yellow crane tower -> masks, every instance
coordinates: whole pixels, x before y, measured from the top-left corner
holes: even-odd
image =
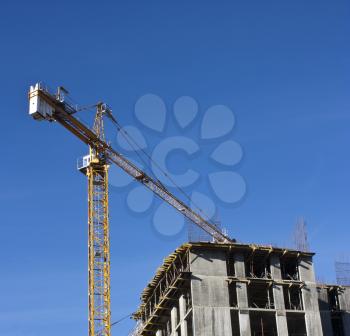
[[[110,335],[111,322],[110,303],[110,258],[109,235],[108,186],[108,164],[104,152],[100,152],[90,146],[90,152],[89,156],[85,158],[86,163],[78,167],[88,176],[88,252],[89,312],[89,335]],[[98,104],[93,130],[97,137],[103,141],[105,140],[103,122],[103,116],[105,109],[103,104]]]
[[[109,226],[108,181],[108,168],[111,164],[115,164],[136,180],[142,184],[163,200],[173,207],[198,226],[212,236],[216,242],[235,242],[235,240],[228,237],[224,234],[214,225],[194,211],[165,188],[158,180],[152,178],[112,148],[105,138],[104,127],[104,117],[109,118],[113,123],[118,124],[109,107],[103,103],[98,103],[94,123],[92,129],[73,116],[80,110],[68,102],[64,95],[68,93],[63,87],[59,87],[56,93],[51,92],[43,85],[39,83],[30,87],[29,96],[29,114],[36,120],[43,120],[59,123],[89,146],[89,155],[84,156],[78,163],[78,169],[88,177],[88,278],[89,284],[88,288],[89,306],[89,336],[111,336],[110,283],[110,249]]]

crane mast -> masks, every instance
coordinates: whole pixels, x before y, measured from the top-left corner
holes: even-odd
[[[159,181],[152,178],[112,148],[106,141],[104,131],[103,117],[108,117],[113,122],[117,122],[107,104],[98,103],[93,128],[91,129],[73,116],[79,110],[67,102],[63,95],[68,92],[60,86],[54,95],[40,83],[30,87],[29,98],[29,114],[36,120],[45,120],[59,123],[89,146],[89,155],[84,156],[78,163],[78,169],[88,177],[88,274],[89,284],[88,288],[89,302],[89,336],[110,336],[111,332],[110,289],[110,250],[109,227],[108,180],[108,169],[110,164],[115,164],[136,180],[142,184],[213,237],[216,242],[229,243],[235,242],[220,231],[217,227],[206,220],[166,189]]]
[[[88,177],[88,293],[89,315],[89,336],[101,335],[106,336],[110,336],[111,321],[110,300],[110,250],[109,227],[108,185],[108,166],[104,152],[99,152],[90,146],[90,158],[80,169]],[[105,113],[104,104],[98,104],[93,129],[99,139],[104,140],[103,114]]]

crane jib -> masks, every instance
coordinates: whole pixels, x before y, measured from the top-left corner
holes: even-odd
[[[72,115],[76,112],[72,106],[59,99],[37,84],[37,85],[31,88],[29,94],[30,106],[29,113],[37,120],[42,120],[55,121],[59,123],[85,143],[93,148],[100,153],[104,153],[107,160],[110,164],[115,164],[150,190],[214,238],[217,242],[233,243],[236,241],[230,238],[225,235],[214,225],[210,223],[197,213],[181,201],[163,186],[160,182],[156,181],[116,151],[108,144],[102,140],[88,127]]]

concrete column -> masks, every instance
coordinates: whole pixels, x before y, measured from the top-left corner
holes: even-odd
[[[244,282],[237,282],[236,284],[237,298],[238,308],[247,309],[248,307],[248,301],[247,288],[247,284]]]
[[[277,327],[278,335],[288,335],[288,330],[286,314],[285,310],[285,306],[283,290],[283,286],[275,284],[273,286],[273,293],[274,301],[276,312],[276,323]],[[270,267],[272,279],[276,281],[280,281],[282,277],[281,272],[280,260],[279,256],[275,254],[270,254]]]
[[[339,298],[340,309],[342,310],[342,319],[344,328],[345,336],[350,336],[350,287],[346,287],[344,291],[340,292],[338,296]]]
[[[248,301],[247,286],[246,282],[237,282],[236,285],[237,295],[237,299],[239,311],[239,315],[240,333],[241,336],[251,336],[250,320],[248,306]],[[241,253],[236,253],[234,256],[234,264],[236,277],[243,279],[246,278],[245,270],[244,255]]]
[[[350,287],[345,287],[344,290],[342,290],[338,291],[338,293],[340,309],[344,311],[350,312]]]
[[[177,336],[176,327],[178,323],[177,312],[177,308],[175,307],[174,306],[171,310],[171,335],[173,336]]]
[[[300,278],[301,281],[314,283],[316,282],[314,268],[313,266],[312,257],[308,257],[304,256],[300,259],[299,263],[299,267],[298,265]]]
[[[191,279],[192,309],[193,307],[193,336],[232,336],[231,318],[230,313],[228,284],[227,279],[227,267],[226,263],[227,257],[226,252],[222,250],[206,249],[196,251],[192,251],[190,255]]]
[[[234,254],[234,263],[235,273],[236,277],[241,278],[246,278],[246,273],[245,268],[244,257],[243,253],[240,253],[238,252]]]
[[[318,306],[318,294],[315,281],[315,276],[314,269],[312,261],[312,257],[307,257],[303,256],[299,263],[299,268],[300,280],[305,282],[306,286],[302,290],[302,294],[305,313],[306,323],[307,335],[322,335],[322,329],[321,318]]]
[[[327,288],[317,288],[318,294],[319,309],[320,311],[322,328],[323,332],[323,335],[332,336],[333,336],[333,332],[331,318],[331,314],[328,299],[328,292]]]
[[[273,287],[273,293],[274,301],[276,312],[276,323],[277,327],[278,335],[288,335],[288,330],[286,314],[283,290],[283,286],[281,285],[274,284]]]
[[[185,295],[181,295],[179,299],[179,306],[180,320],[181,336],[188,336],[187,321],[184,319],[186,314],[186,302],[184,296]]]
[[[280,261],[280,257],[277,255],[272,253],[270,256],[270,267],[272,279],[276,280],[280,280],[282,279]]]

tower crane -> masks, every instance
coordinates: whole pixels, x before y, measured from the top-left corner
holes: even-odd
[[[29,113],[35,120],[42,121],[57,122],[89,146],[89,154],[85,156],[78,163],[78,169],[86,175],[88,180],[88,293],[89,315],[89,336],[111,336],[110,285],[110,249],[109,226],[108,181],[108,169],[110,165],[116,165],[122,169],[129,175],[150,190],[156,195],[213,237],[216,242],[231,243],[236,241],[230,238],[175,196],[160,182],[147,174],[113,148],[105,139],[104,126],[104,117],[109,118],[112,122],[117,123],[110,108],[105,103],[98,103],[92,130],[74,116],[80,110],[67,101],[66,97],[67,91],[60,86],[55,94],[40,83],[30,87],[29,96]]]

